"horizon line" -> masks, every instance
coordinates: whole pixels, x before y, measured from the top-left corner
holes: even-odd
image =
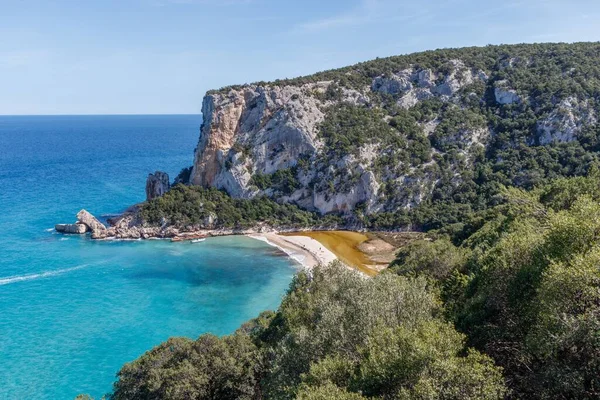
[[[95,114],[91,113],[71,114],[1,114],[0,112],[0,117],[40,117],[63,116],[174,116],[193,115],[197,115],[199,116],[203,114],[201,113],[101,113]]]

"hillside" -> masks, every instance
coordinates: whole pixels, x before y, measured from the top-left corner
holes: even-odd
[[[221,398],[226,399],[596,399],[600,397],[600,271],[600,175],[597,158],[600,81],[600,44],[543,44],[443,50],[378,60],[298,79],[225,88],[208,93],[204,101],[204,123],[193,167],[177,178],[193,185],[179,186],[142,206],[139,217],[152,224],[242,227],[265,222],[275,227],[349,223],[394,229],[417,227],[430,231],[403,248],[389,268],[371,280],[335,264],[298,273],[277,312],[265,312],[228,337],[202,336],[195,340],[172,338],[121,369],[109,399]]]
[[[503,202],[464,221],[468,228],[450,235],[438,233],[404,247],[390,268],[370,280],[336,264],[298,273],[277,312],[266,312],[245,324],[232,335],[219,338],[206,333],[196,340],[173,338],[121,368],[110,399],[264,399],[345,400],[424,399],[455,400],[474,399],[596,399],[600,397],[600,270],[600,172],[594,167],[588,177],[562,178],[529,192],[513,188],[502,191]]]
[[[202,108],[204,119],[191,173],[182,180],[191,184],[222,189],[235,198],[254,198],[264,196],[320,214],[337,214],[349,221],[373,228],[421,227],[428,229],[460,221],[473,212],[494,205],[501,184],[529,189],[558,177],[584,174],[597,158],[600,81],[600,44],[595,43],[491,46],[476,48],[439,50],[375,60],[302,78],[229,87],[207,93]]]

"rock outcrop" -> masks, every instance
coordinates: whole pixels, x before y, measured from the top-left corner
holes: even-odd
[[[372,91],[398,97],[397,104],[404,108],[411,108],[421,101],[435,97],[439,97],[445,100],[449,100],[458,93],[460,89],[477,81],[485,82],[488,78],[485,71],[469,69],[461,60],[451,60],[449,63],[450,73],[445,74],[435,73],[430,69],[419,69],[414,67],[400,71],[390,76],[381,76],[374,79],[371,88]]]
[[[316,138],[318,124],[323,120],[324,114],[319,107],[323,104],[314,97],[305,95],[308,90],[319,90],[317,85],[274,87],[266,87],[251,85],[238,90],[233,89],[225,94],[218,93],[205,96],[202,109],[204,119],[190,180],[193,185],[214,186],[225,189],[232,195],[238,197],[249,197],[257,193],[249,186],[252,173],[268,174],[295,165],[300,154],[313,154],[318,146]]]
[[[540,144],[544,145],[554,142],[566,143],[577,139],[578,134],[585,128],[597,123],[597,119],[593,109],[587,100],[580,100],[574,97],[568,97],[557,104],[554,110],[548,116],[537,123],[538,139]]]
[[[86,233],[88,229],[86,225],[80,223],[76,223],[74,224],[56,224],[55,226],[55,230],[60,233],[75,234],[82,234]]]
[[[506,80],[496,81],[494,89],[494,94],[496,102],[503,105],[508,104],[519,103],[521,100],[520,96],[517,94],[516,90],[512,89],[508,86],[508,82]]]
[[[312,211],[350,215],[358,208],[361,213],[395,212],[412,208],[433,196],[435,189],[445,186],[439,193],[450,193],[467,179],[476,162],[501,162],[500,158],[487,160],[490,144],[512,153],[516,143],[539,145],[576,140],[583,130],[597,124],[598,102],[589,91],[593,86],[580,84],[588,78],[574,66],[581,61],[573,57],[570,61],[555,65],[552,51],[526,46],[502,48],[444,50],[363,63],[342,69],[290,80],[235,86],[209,92],[203,100],[202,111],[204,120],[188,183],[221,189],[238,198],[251,198],[264,195],[283,203],[291,203]],[[571,80],[562,92],[544,93],[544,87],[536,84],[539,79],[556,82]],[[568,87],[587,92],[588,100],[582,94],[571,96]],[[326,128],[337,136],[333,138],[324,133]]]
[[[349,213],[360,203],[369,211],[386,209],[388,201],[379,189],[385,181],[390,181],[398,191],[404,191],[403,186],[408,184],[410,192],[420,195],[404,195],[399,207],[411,207],[416,199],[425,198],[432,185],[421,178],[425,171],[400,165],[396,166],[396,171],[377,172],[377,163],[380,156],[394,149],[385,149],[374,143],[369,147],[372,157],[359,157],[331,158],[318,131],[329,110],[341,104],[370,108],[373,94],[379,93],[395,98],[400,107],[409,108],[426,99],[437,98],[445,102],[459,102],[464,88],[476,82],[485,82],[488,77],[484,71],[468,68],[461,60],[450,60],[445,73],[415,66],[390,74],[382,75],[373,79],[370,85],[360,88],[342,87],[331,81],[320,81],[295,85],[247,85],[209,93],[204,99],[202,109],[204,119],[190,178],[190,184],[221,188],[234,197],[249,198],[264,194],[280,201],[294,203],[304,208],[322,213],[338,212]],[[252,179],[256,176],[266,176],[291,168],[299,183],[292,192],[283,192],[276,187],[258,187]],[[468,152],[469,147],[480,142],[479,137],[463,139],[462,151]],[[477,128],[475,136],[487,130]]]
[[[148,201],[161,196],[165,194],[170,188],[170,182],[168,174],[161,171],[157,171],[153,174],[149,174],[146,183],[146,200]]]
[[[79,224],[85,225],[92,234],[92,238],[102,238],[107,236],[107,227],[103,224],[89,212],[83,209],[76,215]]]
[[[83,234],[87,232],[91,232],[92,238],[96,239],[110,237],[108,230],[104,224],[102,223],[90,213],[83,209],[76,215],[77,222],[73,224],[55,224],[55,230],[60,233],[77,234]]]

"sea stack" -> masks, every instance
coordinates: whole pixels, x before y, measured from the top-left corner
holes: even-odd
[[[161,171],[157,171],[153,174],[149,174],[146,183],[146,200],[149,201],[153,199],[161,196],[165,193],[170,189],[170,182],[168,174]]]

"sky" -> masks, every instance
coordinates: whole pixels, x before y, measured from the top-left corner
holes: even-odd
[[[248,0],[0,0],[0,114],[191,114],[200,112],[203,94],[208,90],[234,84],[299,76],[375,58],[440,48],[509,43],[600,41],[600,0],[590,0]]]

